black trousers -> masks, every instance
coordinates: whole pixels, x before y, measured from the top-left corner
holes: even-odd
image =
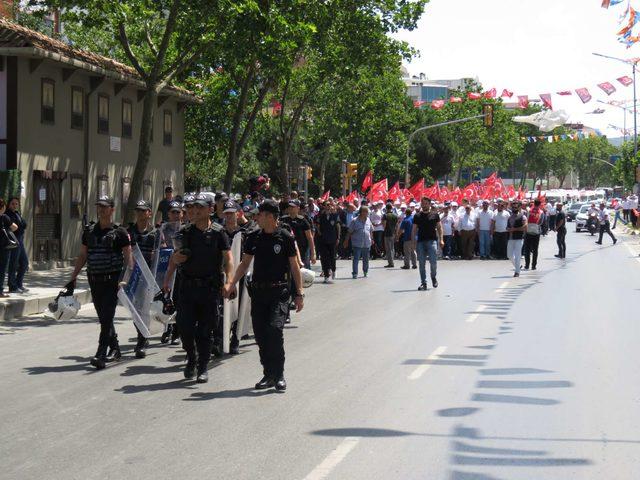
[[[525,268],[529,268],[530,264],[533,268],[537,267],[538,252],[539,248],[540,235],[526,233],[525,236],[524,246]],[[532,262],[529,261],[532,260]]]
[[[600,224],[599,233],[599,237],[598,242],[602,242],[603,237],[604,233],[606,233],[611,237],[612,241],[613,241],[617,240],[610,230],[610,223],[611,222],[607,221],[605,222]]]
[[[565,258],[566,256],[566,244],[565,240],[566,234],[566,228],[562,228],[556,231],[557,235],[556,239],[558,247],[558,254],[561,258]]]
[[[211,337],[218,320],[218,312],[219,290],[217,286],[194,286],[189,284],[187,280],[182,280],[176,319],[179,329],[183,347],[190,362],[194,362],[197,358],[199,365],[203,366],[208,363],[211,355],[212,342]]]
[[[499,259],[507,259],[507,252],[508,232],[494,232],[493,236],[493,240],[494,256]]]
[[[322,268],[325,279],[329,274],[329,270],[336,272],[336,246],[335,242],[331,243],[325,243],[321,242],[319,246],[321,263]]]
[[[97,313],[100,324],[100,330],[98,350],[100,355],[105,355],[108,347],[117,344],[117,337],[114,325],[114,320],[115,312],[118,300],[117,296],[119,275],[115,274],[109,279],[105,281],[93,281],[89,279],[90,288],[95,309]]]
[[[255,338],[259,348],[259,354],[264,376],[276,379],[283,375],[285,358],[283,330],[289,309],[290,291],[285,286],[276,288],[253,289],[251,293],[251,310],[252,322]]]

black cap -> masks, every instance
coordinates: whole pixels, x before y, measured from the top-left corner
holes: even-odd
[[[191,194],[185,194],[183,198],[183,201],[184,205],[192,205],[195,201],[195,195]]]
[[[108,196],[100,196],[96,202],[96,205],[106,206],[110,207],[114,207],[115,203],[113,198]]]
[[[173,202],[170,202],[170,207],[169,209],[170,211],[175,210],[181,210],[182,207],[180,202],[175,201],[171,201]]]
[[[296,199],[291,199],[293,200],[289,200],[288,205],[288,206],[293,207],[299,207],[301,206],[301,202],[300,201]]]
[[[236,202],[232,201],[228,201],[224,203],[223,213],[232,213],[236,212],[240,209],[239,208]]]
[[[136,205],[135,210],[148,211],[152,210],[152,209],[150,204],[144,200],[139,200]]]
[[[259,205],[258,210],[260,212],[265,212],[272,213],[277,216],[279,213],[279,207],[278,203],[274,200],[270,199],[266,199],[263,203]]]
[[[210,207],[211,205],[211,200],[209,196],[204,194],[199,194],[197,195],[196,195],[193,203],[197,205],[200,205],[206,207]]]
[[[215,202],[222,201],[228,201],[229,199],[228,195],[224,192],[219,192],[215,194]]]
[[[173,192],[173,187],[171,186],[166,186],[164,192],[165,190],[165,193],[169,192]]]

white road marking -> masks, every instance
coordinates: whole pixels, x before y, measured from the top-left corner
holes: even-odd
[[[416,380],[420,378],[424,373],[430,369],[431,365],[429,364],[425,364],[418,367],[408,376],[408,380]],[[438,356],[442,354],[446,351],[447,347],[445,346],[440,346],[433,351],[427,358],[427,360],[436,360]]]
[[[485,311],[488,307],[485,305],[479,305],[477,309],[476,313],[471,314],[467,319],[466,321],[467,323],[471,323],[478,319],[480,315],[481,312]]]
[[[360,442],[360,437],[346,437],[331,453],[304,478],[304,480],[321,480],[327,477],[335,468],[356,446]]]
[[[500,293],[500,290],[505,289],[509,286],[509,281],[504,281],[495,291],[495,293]]]

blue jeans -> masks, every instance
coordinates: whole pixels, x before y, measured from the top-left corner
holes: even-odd
[[[618,220],[622,222],[625,226],[626,225],[629,223],[623,219],[621,215],[621,211],[620,210],[616,210],[615,214],[614,223],[612,228],[615,229]]]
[[[443,257],[452,257],[453,251],[453,242],[454,238],[453,235],[444,235],[444,243],[445,243],[443,251]]]
[[[437,270],[437,242],[434,240],[417,241],[417,251],[418,263],[421,281],[421,283],[426,283],[426,259],[429,258],[430,268],[430,272],[432,280],[436,278]]]
[[[360,258],[362,258],[363,264],[363,273],[366,274],[368,273],[369,265],[369,256],[370,248],[363,248],[352,246],[353,251],[352,268],[352,275],[357,276],[358,272],[358,266]]]
[[[24,245],[23,240],[19,238],[19,246],[16,248],[9,251],[8,272],[8,286],[10,290],[14,290],[18,288],[23,288],[23,280],[29,265],[28,257]]]
[[[489,257],[490,253],[491,239],[490,231],[484,230],[480,230],[478,234],[479,240],[479,252],[481,257]]]

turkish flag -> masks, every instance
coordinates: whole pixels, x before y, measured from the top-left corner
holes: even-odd
[[[497,93],[496,88],[492,88],[491,90],[484,92],[483,96],[484,96],[485,99],[490,99],[495,98]]]
[[[387,199],[387,194],[388,184],[386,178],[376,183],[371,186],[371,190],[368,195],[369,200],[373,202],[383,200],[383,201]]]
[[[478,100],[482,98],[482,96],[480,93],[470,92],[469,92],[467,96],[469,100]]]
[[[497,172],[493,172],[484,182],[483,185],[486,186],[492,186],[495,184],[497,177]]]
[[[616,92],[616,89],[614,85],[609,82],[598,83],[598,87],[604,91],[607,95],[610,95]]]
[[[572,92],[570,91],[558,91],[557,94],[561,96],[568,96],[572,95]]]
[[[460,97],[451,96],[450,99],[450,103],[462,103],[463,101],[464,100]]]
[[[587,88],[580,88],[575,90],[577,94],[583,103],[588,103],[592,98],[592,97]]]
[[[519,97],[518,95],[518,100],[519,108],[524,109],[526,109],[529,105],[529,100],[527,95],[520,95]]]
[[[387,195],[388,195],[388,199],[390,199],[394,201],[398,200],[402,193],[400,188],[399,186],[399,182],[397,181],[388,192]]]
[[[623,76],[616,79],[624,86],[627,87],[633,84],[633,80],[631,77],[627,76]]]
[[[508,193],[508,198],[512,199],[516,197],[516,193],[513,185],[510,185],[508,189],[507,195]]]
[[[373,175],[372,170],[369,170],[364,179],[362,184],[361,189],[362,192],[366,192],[367,189],[372,186],[373,182]]]
[[[433,100],[431,104],[431,108],[435,110],[440,110],[444,107],[445,103],[445,101],[443,100]]]
[[[321,196],[319,200],[322,202],[327,201],[329,198],[330,194],[330,190],[328,190]]]
[[[463,198],[465,198],[471,200],[476,194],[476,193],[472,185],[468,185],[462,192]]]
[[[513,92],[508,90],[509,89],[503,89],[501,96],[501,97],[505,97],[510,98],[515,94]]]
[[[424,178],[423,178],[417,182],[411,187],[410,186],[409,191],[414,200],[419,201],[421,200],[425,187],[424,186]]]
[[[347,201],[351,203],[356,199],[358,198],[358,194],[356,190],[354,190],[347,196],[346,201]]]
[[[546,93],[548,94],[540,94],[540,97],[544,105],[547,107],[551,110],[553,110],[551,95],[552,94]]]

